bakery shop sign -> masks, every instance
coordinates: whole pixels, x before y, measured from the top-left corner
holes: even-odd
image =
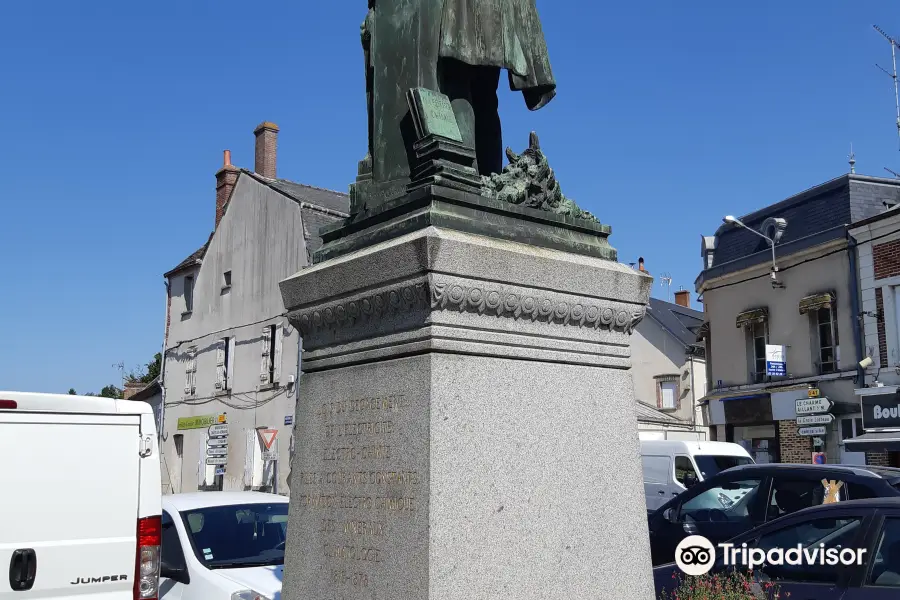
[[[893,430],[900,429],[900,396],[895,392],[894,394],[882,394],[862,397],[861,402],[863,425],[864,431]]]

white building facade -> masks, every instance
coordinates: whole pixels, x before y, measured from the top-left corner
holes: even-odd
[[[256,164],[253,172],[232,166],[227,150],[224,167],[217,173],[216,227],[205,245],[167,273],[167,323],[162,375],[161,435],[163,486],[165,494],[205,490],[258,490],[287,494],[299,368],[299,334],[286,319],[278,282],[307,266],[312,252],[319,245],[318,228],[347,216],[349,201],[347,195],[278,179],[274,170],[278,127],[265,122],[256,129]]]
[[[678,291],[675,304],[651,297],[646,316],[637,327],[632,337],[632,374],[637,402],[638,426],[641,439],[698,440],[709,440],[709,427],[699,402],[706,394],[707,375],[704,345],[697,341],[698,330],[703,324],[703,312],[691,309],[689,291]]]

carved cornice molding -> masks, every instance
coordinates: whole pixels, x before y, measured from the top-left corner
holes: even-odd
[[[432,309],[453,309],[471,312],[486,313],[504,317],[599,329],[617,330],[630,334],[645,316],[645,307],[634,307],[627,310],[623,307],[562,299],[553,294],[533,290],[523,293],[501,289],[491,289],[485,286],[464,286],[459,284],[433,283],[431,287]]]
[[[303,335],[329,330],[335,330],[362,322],[380,319],[393,314],[407,313],[421,309],[467,312],[517,319],[594,329],[603,329],[631,334],[646,314],[646,307],[591,299],[574,300],[559,294],[524,288],[515,289],[497,284],[469,285],[434,281],[432,275],[428,278],[404,283],[320,306],[301,310],[290,316]]]
[[[381,318],[387,315],[411,311],[416,308],[425,308],[428,303],[428,281],[424,279],[393,286],[334,303],[329,303],[323,306],[304,310],[292,316],[303,334],[313,333],[325,329],[336,329],[363,321]]]

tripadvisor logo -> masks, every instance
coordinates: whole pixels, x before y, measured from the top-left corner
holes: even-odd
[[[742,566],[752,569],[767,565],[779,566],[784,565],[820,565],[824,566],[851,565],[863,565],[866,549],[841,548],[826,548],[823,543],[805,548],[802,544],[789,548],[772,548],[767,550],[749,547],[745,542],[739,547],[729,543],[718,544],[723,566]],[[687,575],[696,576],[708,573],[715,565],[717,556],[716,547],[704,536],[689,536],[679,543],[675,552],[675,562],[679,569]]]

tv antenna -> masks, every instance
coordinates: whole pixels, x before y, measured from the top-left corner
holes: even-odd
[[[891,169],[885,167],[885,170],[893,175],[897,178],[900,178],[900,174],[899,174]]]
[[[124,361],[119,361],[121,362],[111,365],[114,368],[118,369],[120,372],[121,377],[123,386],[124,386],[125,377],[124,372],[125,368],[125,364]]]
[[[898,135],[898,143],[900,143],[900,91],[898,91],[898,83],[896,63],[896,49],[900,46],[896,40],[887,34],[877,26],[873,25],[874,29],[884,37],[890,43],[892,54],[892,71],[889,71],[876,63],[876,66],[893,79],[895,94],[895,103],[897,118],[896,122]]]
[[[666,287],[666,294],[665,299],[668,303],[669,300],[670,290],[672,283],[672,276],[668,273],[664,273],[659,276],[660,281],[660,285]]]

